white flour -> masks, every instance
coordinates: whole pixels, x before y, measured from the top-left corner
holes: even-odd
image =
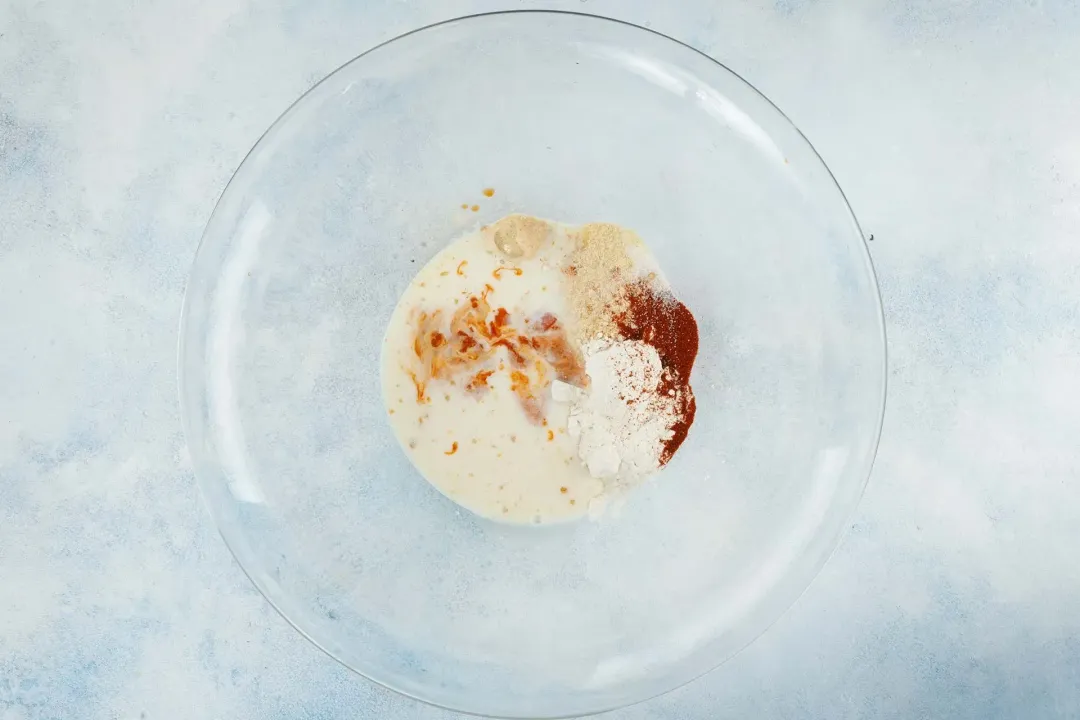
[[[554,383],[552,391],[554,401],[571,403],[567,430],[578,443],[578,455],[593,477],[611,482],[616,487],[635,483],[658,469],[665,442],[672,437],[671,427],[678,421],[678,398],[658,393],[663,373],[660,357],[651,345],[638,341],[611,341],[600,339],[587,342],[582,347],[590,386],[583,390],[561,383]]]

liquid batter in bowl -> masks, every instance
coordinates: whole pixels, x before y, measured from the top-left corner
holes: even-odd
[[[414,278],[395,308],[382,348],[382,381],[389,420],[402,447],[423,476],[445,495],[481,516],[514,523],[554,523],[598,512],[607,501],[662,467],[681,443],[693,419],[694,401],[688,381],[698,336],[691,314],[668,293],[652,255],[635,234],[608,223],[576,227],[514,214],[459,239],[437,254]],[[673,339],[692,346],[688,362],[673,357]]]
[[[457,240],[435,256],[414,278],[395,309],[384,343],[382,376],[390,423],[410,459],[428,481],[453,500],[482,516],[513,522],[552,522],[581,516],[604,488],[578,461],[573,440],[567,432],[568,406],[548,401],[550,382],[556,378],[550,362],[533,350],[532,339],[543,324],[569,316],[561,287],[561,264],[569,244],[564,237],[547,239],[532,257],[511,259],[493,248],[490,237],[479,230]],[[430,362],[440,362],[443,355],[468,357],[449,372],[431,372]],[[467,313],[476,317],[472,327],[461,321]],[[551,234],[562,235],[563,229],[550,225]],[[526,351],[519,337],[530,340]],[[487,332],[474,332],[480,322]],[[452,354],[435,353],[449,347]]]

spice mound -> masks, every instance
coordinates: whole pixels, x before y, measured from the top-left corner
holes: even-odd
[[[613,488],[632,486],[668,463],[686,438],[697,407],[689,378],[698,351],[698,329],[694,317],[667,287],[639,238],[631,232],[608,223],[583,226],[566,269],[570,298],[581,319],[577,340],[582,348],[589,384],[582,390],[559,387],[555,394],[571,404],[569,432],[579,440],[578,453],[593,477],[614,481]],[[635,254],[644,259],[635,263],[630,259]]]

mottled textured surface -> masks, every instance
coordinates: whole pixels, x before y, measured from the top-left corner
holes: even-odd
[[[770,4],[575,0],[547,5],[622,17],[682,38],[730,65],[780,105],[824,155],[870,234],[890,330],[891,386],[883,443],[866,497],[837,553],[800,602],[752,647],[714,673],[669,696],[609,716],[621,720],[708,718],[1080,718],[1080,405],[1080,6],[1068,0],[873,3],[783,0]],[[216,196],[255,139],[296,96],[358,51],[415,26],[469,12],[527,4],[489,2],[163,0],[89,3],[7,0],[0,16],[0,718],[370,718],[435,720],[455,716],[399,698],[354,676],[306,643],[257,595],[231,559],[200,503],[180,429],[174,377],[176,330],[186,271]]]

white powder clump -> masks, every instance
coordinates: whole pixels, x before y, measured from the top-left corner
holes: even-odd
[[[578,441],[578,454],[594,478],[613,481],[615,486],[628,485],[658,470],[665,442],[672,437],[672,427],[679,419],[679,398],[659,391],[664,371],[655,347],[640,341],[614,341],[595,338],[582,345],[589,387],[584,390],[558,382],[552,387],[554,401],[571,403],[567,432]]]

